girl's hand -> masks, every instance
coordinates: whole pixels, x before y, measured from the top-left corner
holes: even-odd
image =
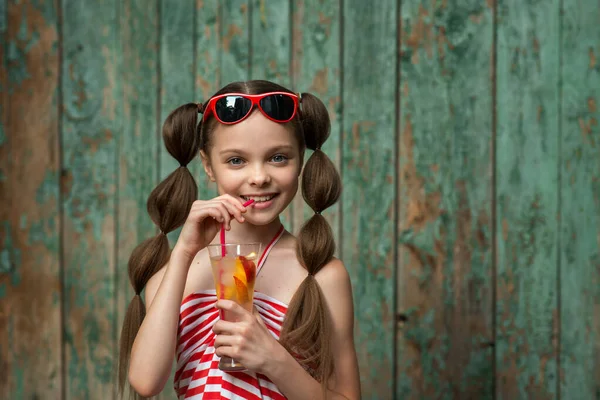
[[[217,308],[227,312],[227,316],[238,322],[232,322],[220,320],[213,326],[213,331],[216,335],[214,346],[216,354],[221,357],[228,356],[243,364],[248,369],[258,373],[264,374],[271,359],[279,350],[283,349],[269,331],[257,311],[253,314],[231,300],[219,300],[216,304]]]
[[[240,200],[230,195],[223,195],[207,201],[199,200],[195,201],[192,206],[186,222],[184,224],[177,243],[177,246],[193,257],[198,252],[210,244],[220,229],[222,222],[228,231],[231,227],[231,220],[234,218],[242,224],[244,220],[242,213],[246,212],[247,208],[243,206]]]

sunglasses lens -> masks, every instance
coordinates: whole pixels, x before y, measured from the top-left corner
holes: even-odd
[[[215,106],[215,112],[218,118],[223,122],[228,123],[232,123],[240,120],[246,116],[252,107],[252,103],[250,100],[240,96],[226,96],[216,101]]]
[[[295,108],[295,104],[294,99],[290,96],[282,94],[274,94],[265,97],[260,100],[260,105],[264,112],[272,118],[278,121],[286,121],[292,118]]]

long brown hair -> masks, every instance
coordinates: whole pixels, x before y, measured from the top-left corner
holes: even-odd
[[[330,118],[325,106],[317,97],[304,92],[301,96],[301,109],[297,116],[287,124],[294,133],[302,156],[306,147],[313,152],[303,169],[301,186],[303,198],[316,213],[302,226],[298,236],[297,247],[298,260],[308,273],[291,300],[284,321],[280,338],[281,343],[311,375],[321,382],[324,392],[327,388],[327,381],[333,372],[334,366],[330,345],[332,326],[331,318],[322,292],[314,277],[333,256],[335,244],[330,225],[320,213],[338,201],[341,190],[341,179],[333,163],[320,149],[330,134]],[[163,138],[167,150],[182,165],[158,185],[149,196],[147,207],[151,218],[161,231],[158,235],[143,242],[134,249],[128,264],[130,280],[136,294],[132,300],[127,311],[121,334],[119,368],[119,387],[122,394],[125,385],[132,345],[145,315],[145,306],[139,295],[152,275],[158,271],[170,258],[169,245],[166,235],[183,224],[197,195],[197,187],[194,179],[185,166],[203,149],[208,155],[211,144],[211,134],[217,122],[214,117],[210,117],[204,124],[199,121],[197,104],[189,103],[176,108],[167,118],[163,126]],[[258,94],[273,91],[293,92],[269,81],[232,82],[214,95],[234,92],[250,94]]]

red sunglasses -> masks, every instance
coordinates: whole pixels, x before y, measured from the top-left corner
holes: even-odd
[[[266,117],[275,122],[282,123],[286,123],[293,119],[297,112],[299,101],[299,97],[294,94],[286,92],[269,92],[264,94],[253,95],[238,93],[231,93],[219,95],[210,99],[204,110],[203,121],[212,113],[220,123],[231,125],[240,122],[250,115],[256,105]]]

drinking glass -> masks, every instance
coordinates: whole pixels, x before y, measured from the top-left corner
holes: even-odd
[[[231,244],[210,244],[208,248],[216,292],[218,299],[232,300],[252,313],[254,287],[256,275],[256,263],[261,250],[261,243]],[[235,371],[246,370],[242,364],[229,357],[221,357],[218,368],[224,371]],[[221,313],[221,318],[226,321],[237,322],[234,317],[225,311]]]

